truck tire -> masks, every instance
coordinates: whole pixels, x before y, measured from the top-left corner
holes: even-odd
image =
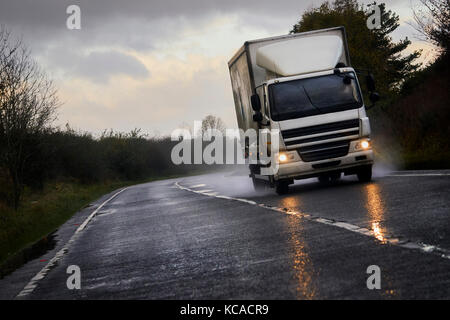
[[[372,166],[370,165],[366,166],[364,166],[358,169],[357,174],[358,180],[361,182],[367,182],[371,181],[372,175]]]
[[[265,184],[264,182],[259,180],[254,177],[252,177],[252,179],[253,187],[256,192],[261,191],[263,191],[265,188]]]
[[[283,195],[288,193],[289,191],[289,182],[287,181],[278,181],[275,186],[276,192],[279,195]]]
[[[330,174],[330,179],[332,183],[335,182],[339,181],[341,177],[341,173],[339,172],[334,173]]]
[[[318,178],[319,182],[322,184],[328,184],[330,180],[330,177],[327,175],[320,175]]]
[[[324,174],[319,176],[318,179],[321,184],[327,184],[334,183],[340,180],[341,176],[341,174],[340,172],[336,172],[334,173]]]

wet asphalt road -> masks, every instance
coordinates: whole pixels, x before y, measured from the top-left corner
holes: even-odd
[[[43,256],[28,263],[0,281],[0,299],[14,299],[25,286],[55,255],[71,239],[68,249],[42,279],[35,281],[36,288],[22,299],[385,299],[450,298],[450,246],[450,171],[427,171],[423,172],[398,172],[375,177],[372,183],[360,184],[351,176],[333,185],[323,186],[313,179],[297,182],[286,196],[278,196],[271,190],[258,194],[252,191],[250,178],[236,174],[222,173],[161,181],[130,187],[101,208],[84,230],[73,236],[74,231],[93,211],[111,195],[107,195],[69,220],[56,234],[57,245]],[[379,265],[381,272],[381,290],[369,290],[366,285],[368,265]],[[78,265],[81,270],[81,290],[67,290],[68,265]],[[319,222],[323,217],[329,222],[345,222],[350,229]],[[384,240],[394,238],[404,245],[400,246]],[[372,233],[364,234],[353,231],[359,227]],[[216,196],[225,196],[251,200],[247,202]],[[268,206],[282,210],[271,210]]]

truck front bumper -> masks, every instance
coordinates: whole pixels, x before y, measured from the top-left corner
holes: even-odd
[[[349,153],[345,156],[341,157],[313,162],[296,161],[283,164],[279,164],[278,171],[274,176],[274,180],[289,179],[301,179],[319,176],[324,173],[329,172],[334,172],[338,171],[345,172],[351,172],[351,169],[356,167],[373,164],[373,151],[371,150],[358,151]]]

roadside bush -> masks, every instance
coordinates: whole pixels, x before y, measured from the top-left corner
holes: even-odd
[[[94,138],[90,133],[77,132],[68,127],[64,130],[55,129],[27,137],[25,146],[29,152],[30,156],[26,163],[24,175],[24,186],[41,191],[47,181],[62,181],[66,180],[84,184],[89,184],[110,181],[135,181],[150,178],[184,174],[197,169],[206,170],[206,166],[198,166],[174,165],[170,158],[172,147],[178,142],[173,142],[168,138],[152,138],[139,134],[139,130],[134,130],[130,133],[108,132],[103,133],[99,138]],[[10,197],[11,180],[6,169],[0,167],[0,201],[7,202]]]

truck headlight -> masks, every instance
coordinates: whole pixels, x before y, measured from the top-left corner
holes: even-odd
[[[365,140],[361,142],[361,148],[366,149],[370,148],[370,145],[369,141]]]
[[[293,153],[291,152],[280,152],[278,156],[278,159],[279,163],[286,163],[295,160],[295,157]]]
[[[371,144],[369,140],[362,140],[356,145],[356,149],[360,149],[367,150],[371,148]]]

